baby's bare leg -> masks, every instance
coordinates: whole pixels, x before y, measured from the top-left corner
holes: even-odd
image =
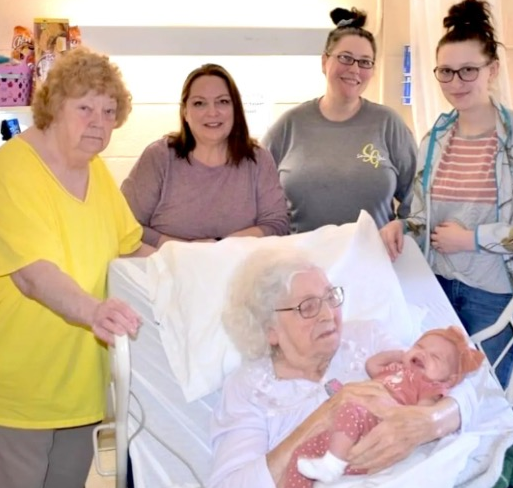
[[[349,403],[342,406],[339,411],[335,423],[334,428],[331,432],[330,443],[328,450],[323,457],[310,459],[306,458],[299,458],[297,463],[298,471],[305,476],[314,479],[327,483],[331,483],[341,477],[348,463],[344,460],[350,448],[357,442],[361,435],[360,427],[364,424],[359,421],[362,409],[354,404]]]

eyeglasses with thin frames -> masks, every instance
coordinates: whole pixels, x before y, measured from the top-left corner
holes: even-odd
[[[351,66],[355,63],[357,63],[358,67],[362,69],[371,69],[374,67],[375,61],[367,58],[362,58],[358,59],[351,56],[347,54],[334,54],[326,53],[327,56],[334,56],[338,61],[341,65]]]
[[[493,61],[488,61],[484,64],[479,66],[466,66],[462,67],[457,70],[452,69],[447,67],[436,67],[433,71],[437,80],[442,83],[447,83],[451,82],[456,74],[457,74],[460,80],[466,82],[470,82],[474,81],[478,78],[480,70],[485,67],[489,65]]]
[[[298,311],[302,318],[307,319],[314,318],[320,313],[323,301],[327,303],[329,307],[335,309],[342,305],[344,298],[344,292],[342,287],[333,287],[328,291],[324,297],[311,297],[304,300],[295,307],[275,309],[275,312],[294,311]]]

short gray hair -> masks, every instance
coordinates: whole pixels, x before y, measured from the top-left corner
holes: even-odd
[[[282,249],[271,248],[255,251],[239,267],[232,278],[222,318],[226,332],[242,356],[249,359],[257,359],[271,354],[271,348],[267,335],[268,331],[276,322],[276,314],[275,309],[279,300],[289,293],[292,280],[296,274],[313,269],[320,269],[313,261],[310,255],[304,250],[296,248]]]

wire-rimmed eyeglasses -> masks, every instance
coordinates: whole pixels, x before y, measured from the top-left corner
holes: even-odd
[[[464,66],[456,70],[446,67],[436,67],[433,71],[436,78],[439,82],[443,83],[447,83],[451,82],[456,74],[457,74],[461,81],[470,82],[474,81],[478,78],[480,70],[485,67],[489,65],[493,61],[489,61],[479,66]]]
[[[324,297],[310,297],[304,300],[295,307],[275,309],[276,312],[291,311],[298,311],[302,318],[307,319],[316,317],[320,313],[324,300],[330,308],[336,308],[342,305],[344,298],[344,292],[342,287],[338,286],[339,287],[334,287],[329,290]]]
[[[357,63],[358,67],[362,69],[370,69],[374,67],[375,61],[371,59],[367,58],[363,58],[357,59],[350,55],[342,53],[343,54],[334,54],[326,53],[327,56],[334,56],[338,61],[341,65],[351,66],[355,63]]]

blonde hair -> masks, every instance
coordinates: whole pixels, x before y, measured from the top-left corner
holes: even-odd
[[[64,102],[68,99],[84,97],[89,91],[102,95],[107,95],[115,99],[117,103],[116,116],[116,128],[120,127],[127,119],[132,107],[132,97],[125,85],[120,70],[115,64],[111,63],[108,57],[91,51],[84,47],[78,47],[59,56],[49,72],[45,81],[35,93],[32,102],[32,110],[34,123],[37,128],[43,130],[49,127],[55,119]]]

